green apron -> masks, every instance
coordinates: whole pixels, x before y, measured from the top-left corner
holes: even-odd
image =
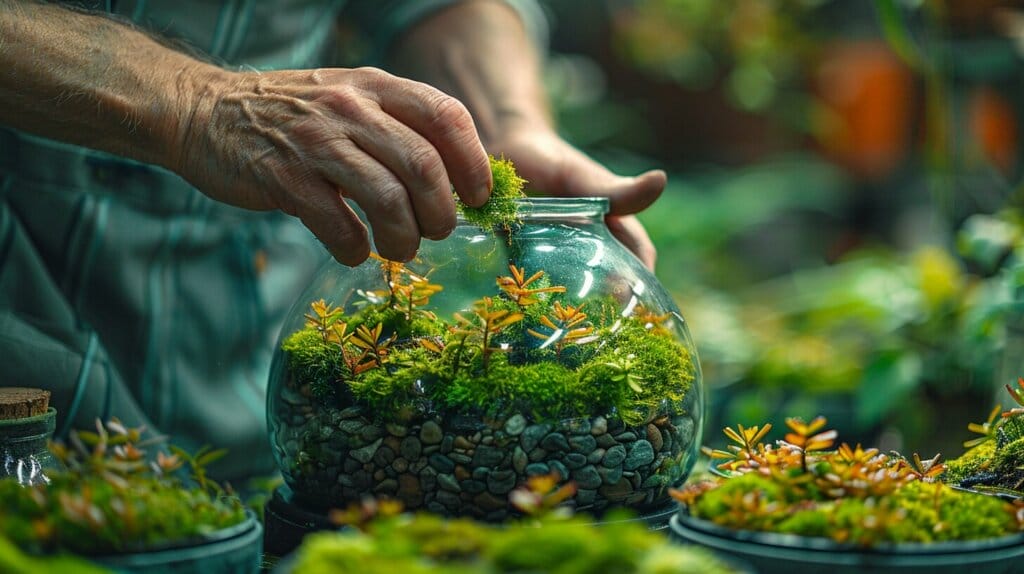
[[[229,456],[215,469],[222,478],[235,479],[272,472],[274,465],[265,434],[265,393],[269,364],[283,318],[318,266],[328,259],[323,248],[297,220],[276,212],[250,212],[214,202],[165,169],[0,127],[0,374],[0,384],[49,388],[59,413],[58,436],[114,415],[130,425],[144,424],[190,450],[204,444],[228,448]],[[227,65],[257,69],[306,68],[330,64],[337,21],[363,33],[363,63],[377,63],[397,32],[451,0],[360,1],[328,0],[108,0],[98,5],[140,25],[181,41]],[[536,26],[536,7],[515,6]]]

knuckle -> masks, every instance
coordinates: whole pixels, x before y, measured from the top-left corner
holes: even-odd
[[[345,86],[331,88],[323,97],[325,104],[333,111],[341,116],[354,118],[363,117],[367,108],[367,104],[364,98],[355,89]]]
[[[458,133],[472,130],[474,125],[470,113],[460,101],[450,96],[440,96],[432,105],[431,116],[433,126],[448,133]]]
[[[391,184],[381,188],[375,197],[375,209],[377,217],[393,220],[395,219],[395,215],[406,212],[408,205],[407,193],[404,187],[398,184]]]
[[[409,161],[412,174],[418,181],[430,184],[434,184],[446,178],[443,161],[437,151],[431,147],[427,146],[423,146],[410,153]]]

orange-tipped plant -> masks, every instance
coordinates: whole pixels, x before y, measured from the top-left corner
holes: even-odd
[[[540,270],[533,274],[528,279],[525,275],[525,268],[519,268],[512,264],[508,264],[512,276],[499,276],[496,281],[498,287],[513,301],[521,307],[527,307],[540,302],[540,295],[544,293],[563,293],[567,290],[564,286],[528,287],[544,277],[545,272]]]
[[[518,322],[524,318],[524,314],[503,309],[495,309],[491,297],[484,297],[474,305],[471,315],[467,316],[456,313],[455,317],[459,324],[454,333],[462,336],[461,342],[462,346],[470,339],[478,341],[480,346],[482,366],[485,373],[488,369],[490,355],[495,352],[505,352],[509,350],[508,346],[502,345],[497,347],[492,345],[494,338],[509,326]]]
[[[560,356],[567,345],[585,343],[593,340],[594,327],[587,322],[587,314],[583,312],[583,306],[563,305],[557,300],[552,307],[552,317],[542,316],[539,321],[552,332],[542,333],[532,329],[527,330],[530,335],[543,341],[541,349],[553,345],[556,356]]]

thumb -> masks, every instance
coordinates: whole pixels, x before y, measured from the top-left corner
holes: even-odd
[[[602,167],[580,170],[575,179],[570,179],[568,194],[573,196],[606,197],[610,200],[610,213],[616,215],[625,215],[637,213],[649,207],[662,194],[667,182],[665,171],[653,170],[634,177],[617,176]]]

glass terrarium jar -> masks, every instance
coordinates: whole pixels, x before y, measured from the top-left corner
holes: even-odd
[[[275,456],[296,502],[311,508],[342,507],[367,495],[397,498],[408,508],[500,521],[511,512],[507,495],[530,476],[555,473],[579,488],[568,504],[585,513],[625,507],[641,512],[663,508],[668,502],[667,488],[682,484],[694,464],[701,438],[704,402],[699,364],[686,326],[674,303],[650,272],[611,235],[603,220],[608,206],[606,199],[519,199],[517,222],[505,228],[485,229],[461,219],[455,231],[444,241],[424,243],[416,259],[404,265],[374,258],[353,269],[330,262],[321,270],[286,320],[271,371],[268,400],[269,425]]]
[[[12,478],[25,486],[49,483],[48,472],[61,467],[48,448],[48,443],[54,434],[56,419],[56,410],[50,406],[43,414],[21,418],[0,420],[0,478]]]

